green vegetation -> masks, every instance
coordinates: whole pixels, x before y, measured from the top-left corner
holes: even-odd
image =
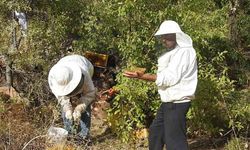
[[[249,83],[250,62],[249,58],[250,42],[250,2],[246,0],[174,0],[101,0],[44,0],[40,1],[30,0],[21,1],[13,0],[1,0],[0,5],[0,31],[0,51],[1,55],[7,55],[13,62],[13,67],[19,78],[14,80],[14,87],[31,101],[32,106],[49,103],[54,98],[49,91],[47,83],[47,77],[48,69],[62,56],[68,53],[67,49],[73,48],[73,53],[82,54],[85,50],[114,55],[119,58],[116,88],[120,91],[111,102],[111,107],[108,111],[108,120],[113,130],[123,141],[130,141],[134,130],[146,128],[150,125],[160,101],[154,83],[148,83],[143,81],[127,79],[122,76],[123,70],[128,69],[134,66],[145,67],[149,73],[155,73],[157,57],[162,53],[163,49],[153,35],[160,23],[167,19],[176,20],[181,26],[183,30],[191,36],[197,53],[199,72],[199,80],[196,98],[192,103],[192,107],[188,114],[188,133],[190,137],[230,135],[237,137],[248,135],[250,122]],[[28,30],[27,37],[22,37],[19,25],[11,18],[14,10],[25,12],[28,17]],[[13,47],[13,30],[16,30],[16,38],[21,39],[18,47]]]

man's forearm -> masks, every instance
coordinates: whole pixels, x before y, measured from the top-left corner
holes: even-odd
[[[156,82],[156,75],[154,74],[150,74],[146,73],[148,74],[143,74],[143,75],[136,77],[139,79],[150,81],[154,82],[155,80]]]

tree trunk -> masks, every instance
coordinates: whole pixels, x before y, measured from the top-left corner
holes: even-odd
[[[235,48],[238,48],[240,44],[239,35],[238,36],[237,21],[237,14],[239,6],[239,4],[238,0],[230,0],[230,5],[229,20],[229,37],[232,44]]]
[[[13,61],[8,57],[10,56],[5,56],[6,66],[6,75],[5,73],[6,79],[6,83],[9,88],[13,86],[13,80],[12,71],[12,67]]]
[[[17,43],[16,36],[17,38],[16,32],[16,28],[14,24],[15,20],[14,10],[12,13],[12,21],[13,19],[12,26],[12,43],[11,47],[12,45],[10,52],[15,52],[17,49]]]

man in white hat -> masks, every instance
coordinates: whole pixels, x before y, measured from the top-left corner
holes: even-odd
[[[193,100],[196,89],[197,83],[197,68],[196,55],[195,51],[193,47],[191,38],[181,30],[179,26],[175,21],[167,20],[162,23],[159,28],[155,35],[161,39],[163,45],[166,47],[167,51],[158,58],[158,67],[157,74],[146,74],[139,72],[132,72],[128,71],[124,72],[124,76],[131,78],[136,78],[155,82],[158,88],[158,92],[159,92],[162,103],[158,110],[157,114],[149,129],[149,150],[162,150],[165,143],[167,150],[187,150],[188,146],[186,134],[186,115],[189,109],[192,98]]]
[[[61,106],[62,110],[62,115],[65,129],[70,133],[75,133],[75,129],[77,134],[77,135],[85,139],[89,134],[91,119],[91,109],[90,104],[95,100],[96,92],[92,79],[94,69],[92,64],[85,57],[78,55],[70,55],[60,59],[54,66],[50,69],[48,77],[49,86],[56,97]]]

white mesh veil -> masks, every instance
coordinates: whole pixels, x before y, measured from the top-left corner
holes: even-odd
[[[180,29],[179,25],[174,21],[170,20],[167,20],[163,22],[160,26],[158,30],[155,34],[156,37],[158,37],[162,35],[167,34],[176,33],[176,38],[177,44],[181,47],[190,47],[194,46],[192,44],[192,39]]]

